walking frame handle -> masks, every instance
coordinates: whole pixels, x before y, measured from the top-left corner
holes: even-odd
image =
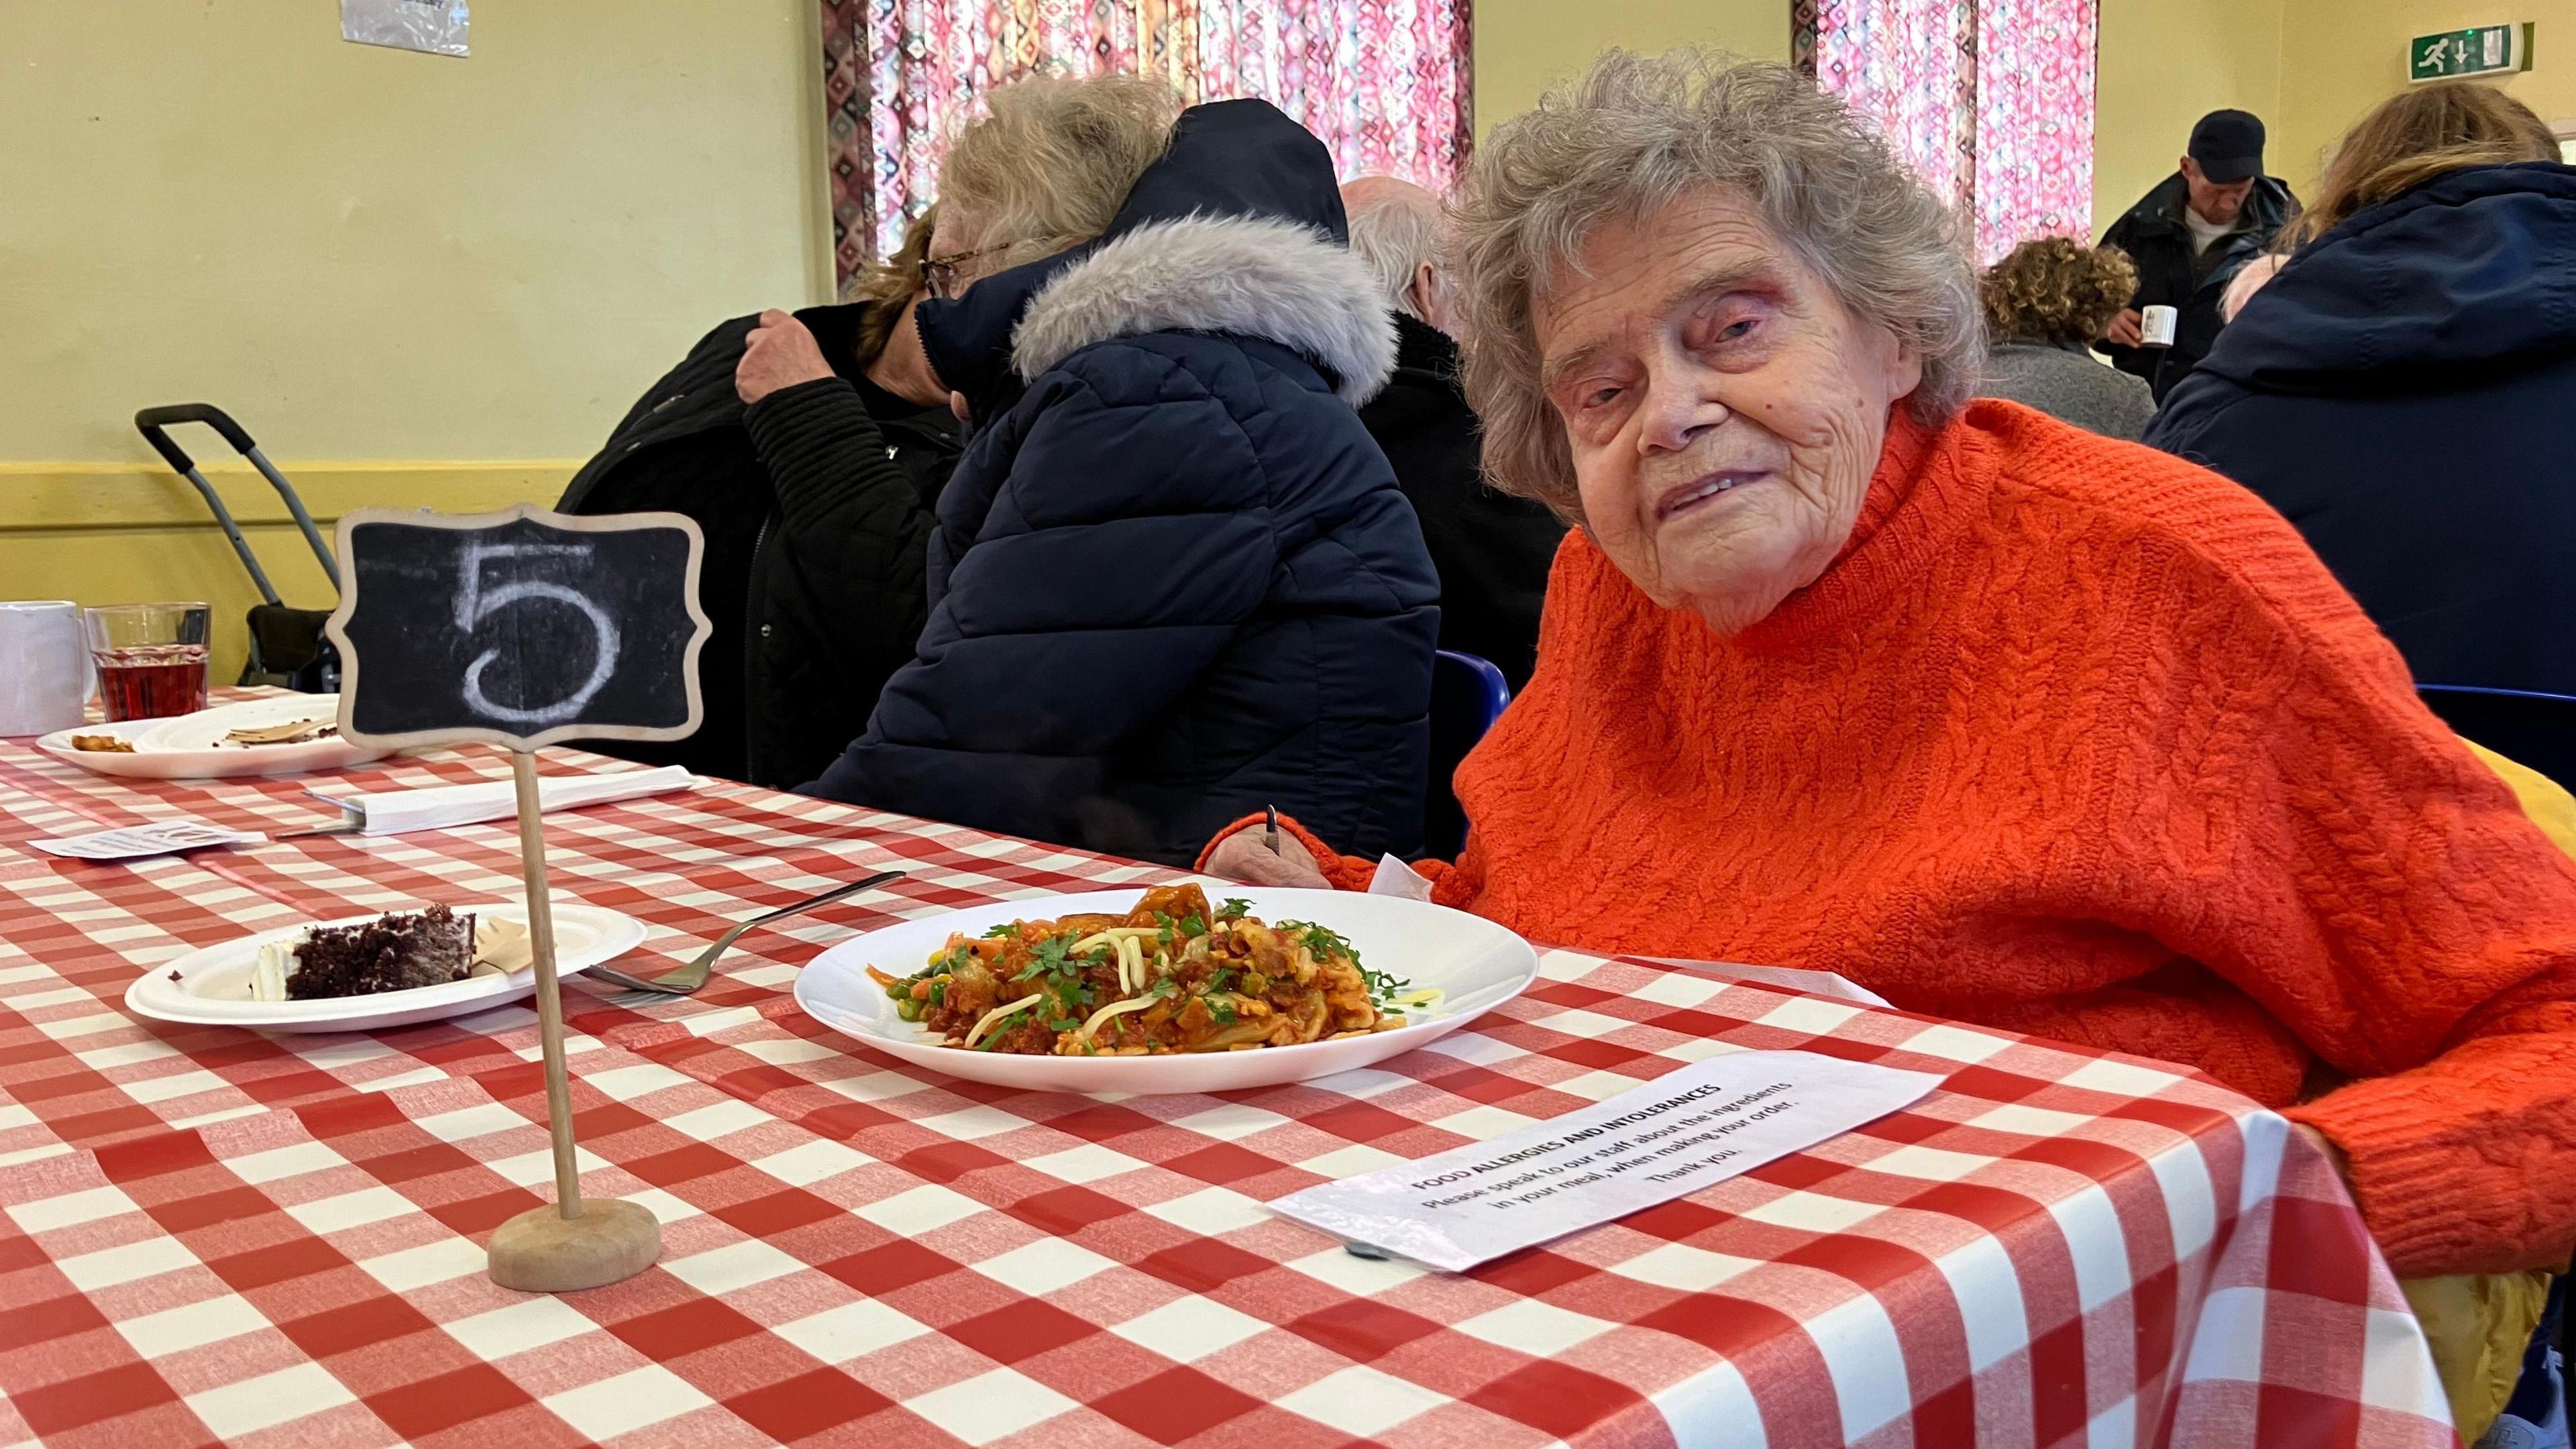
[[[341,584],[335,559],[297,492],[270,462],[247,432],[224,411],[210,404],[190,403],[141,409],[134,417],[138,430],[171,467],[182,474],[200,492],[267,603],[274,605],[282,602],[225,505],[189,455],[166,431],[170,425],[193,422],[208,425],[254,465],[281,497],[336,592]]]

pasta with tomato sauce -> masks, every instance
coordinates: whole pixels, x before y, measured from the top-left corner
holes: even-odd
[[[922,969],[900,978],[869,968],[905,1020],[916,1021],[954,1048],[1034,1055],[1146,1055],[1290,1046],[1400,1027],[1437,1003],[1440,992],[1407,990],[1407,983],[1364,969],[1349,942],[1323,926],[1298,921],[1262,922],[1238,899],[1212,907],[1199,885],[1153,888],[1124,916],[1101,914],[1010,922],[975,938],[953,934]]]

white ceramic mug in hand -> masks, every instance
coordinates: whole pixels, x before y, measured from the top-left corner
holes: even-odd
[[[35,736],[81,724],[90,687],[90,666],[78,605],[68,601],[0,601],[0,737]]]
[[[2178,322],[2178,308],[2167,305],[2150,305],[2141,310],[2141,329],[2142,345],[2150,347],[2171,347],[2175,341]]]

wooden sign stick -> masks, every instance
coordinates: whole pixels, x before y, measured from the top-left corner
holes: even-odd
[[[501,1286],[532,1291],[562,1292],[604,1285],[638,1273],[659,1258],[659,1222],[641,1205],[606,1199],[585,1210],[580,1191],[542,829],[542,806],[533,750],[513,750],[512,756],[539,1025],[557,1196],[555,1206],[534,1208],[503,1223],[495,1232],[488,1253],[489,1276]]]
[[[582,1214],[558,983],[555,967],[550,898],[542,830],[542,807],[532,751],[513,751],[512,756],[524,879],[530,929],[545,1085],[548,1103],[559,1216],[577,1220]]]
[[[646,1206],[581,1192],[534,750],[561,739],[674,740],[693,734],[705,717],[696,664],[713,627],[696,600],[705,538],[694,520],[672,512],[573,518],[522,505],[498,513],[462,516],[377,509],[350,509],[340,520],[343,595],[325,630],[343,661],[339,724],[343,739],[388,748],[467,741],[499,744],[512,752],[531,961],[556,1187],[555,1202],[519,1214],[497,1227],[488,1246],[489,1276],[502,1287],[560,1293],[609,1284],[642,1271],[660,1256],[660,1227]]]

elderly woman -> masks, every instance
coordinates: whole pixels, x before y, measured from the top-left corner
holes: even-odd
[[[1222,821],[1275,802],[1362,849],[1407,849],[1419,840],[1438,583],[1413,512],[1353,407],[1382,387],[1395,361],[1394,329],[1367,268],[1344,247],[1345,221],[1328,152],[1315,137],[1264,101],[1202,104],[1137,135],[1155,151],[1096,240],[984,278],[956,301],[921,304],[924,353],[942,384],[963,396],[977,431],[941,503],[930,551],[932,611],[914,659],[890,680],[867,731],[807,790],[845,800],[1132,856],[1186,862]],[[1014,92],[1067,97],[1136,80],[1028,81],[994,96],[997,118]],[[972,234],[950,243],[945,214],[934,254],[986,245]]]
[[[1949,216],[1841,106],[1783,67],[1613,55],[1482,147],[1460,206],[1469,385],[1499,485],[1549,502],[1580,525],[1557,559],[1534,680],[1456,776],[1473,834],[1455,865],[1426,865],[1436,896],[1544,942],[1839,971],[1909,1009],[2189,1064],[2288,1114],[2341,1153],[2369,1224],[2401,1274],[2563,1265],[2576,1234],[2576,867],[2524,818],[2507,788],[2417,703],[2401,660],[2280,517],[2213,473],[2001,402],[1968,402],[1979,354],[1978,297]],[[1357,886],[1369,867],[1312,832],[1275,857],[1246,829],[1219,837],[1205,865],[1243,879]]]

